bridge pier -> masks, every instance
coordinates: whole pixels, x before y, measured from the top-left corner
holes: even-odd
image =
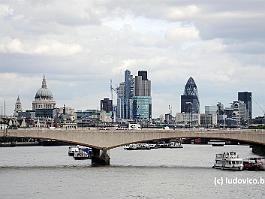
[[[108,154],[107,155],[107,151],[106,149],[100,150],[101,149],[92,148],[92,155],[91,162],[92,166],[105,166],[110,165],[110,158]]]
[[[258,155],[260,155],[265,156],[265,146],[263,145],[252,145],[251,148],[252,148],[252,152]]]

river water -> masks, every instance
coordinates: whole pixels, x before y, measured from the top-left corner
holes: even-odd
[[[207,199],[213,198],[217,199],[230,198],[265,198],[265,182],[261,181],[265,178],[265,171],[224,171],[211,168],[214,162],[215,154],[230,151],[235,151],[243,158],[255,156],[248,146],[234,146],[214,147],[207,145],[184,145],[184,149],[159,149],[144,151],[127,151],[122,148],[114,149],[110,151],[111,161],[111,166],[105,167],[91,167],[91,160],[76,161],[67,155],[68,146],[44,147],[39,146],[31,147],[20,147],[0,148],[0,199],[15,199],[19,198],[34,199],[54,199],[84,199],[97,199],[104,198],[108,199],[139,198],[192,198],[196,199],[201,198]]]

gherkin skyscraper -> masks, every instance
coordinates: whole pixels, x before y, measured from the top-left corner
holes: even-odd
[[[184,113],[199,113],[200,111],[200,105],[198,97],[198,91],[197,86],[193,78],[191,77],[190,77],[187,82],[185,86],[184,94],[182,95],[181,96],[181,112]]]

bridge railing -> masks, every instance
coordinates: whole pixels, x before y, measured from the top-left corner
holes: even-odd
[[[16,130],[21,131],[19,130],[28,131],[52,131],[56,132],[57,131],[85,131],[90,132],[88,131],[111,132],[135,132],[133,133],[137,132],[141,133],[142,132],[174,132],[178,131],[185,132],[217,132],[215,133],[222,132],[243,132],[241,133],[248,132],[246,133],[254,132],[265,133],[265,130],[263,129],[231,129],[227,128],[223,129],[223,128],[218,129],[214,129],[194,128],[179,128],[166,130],[166,129],[146,128],[144,128],[140,130],[133,130],[125,129],[119,130],[115,128],[111,128],[105,129],[94,127],[88,127],[74,128],[76,129],[70,128],[43,128],[36,127],[32,128],[20,128],[16,129]],[[10,130],[14,130],[14,129],[8,129],[8,131]]]

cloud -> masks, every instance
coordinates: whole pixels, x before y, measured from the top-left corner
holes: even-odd
[[[31,101],[36,91],[40,85],[42,74],[46,74],[49,86],[53,92],[58,104],[70,103],[76,108],[97,107],[101,97],[109,96],[109,80],[112,79],[114,85],[118,85],[124,78],[124,70],[129,69],[135,74],[140,70],[148,70],[148,76],[152,80],[154,116],[158,116],[168,111],[168,103],[175,107],[175,111],[179,111],[179,97],[189,76],[193,76],[199,88],[202,111],[204,105],[215,104],[218,100],[227,103],[236,99],[236,91],[241,90],[248,90],[253,91],[253,95],[260,99],[265,97],[260,90],[265,84],[263,79],[265,61],[264,40],[264,9],[265,5],[263,1],[253,0],[251,4],[245,0],[238,2],[225,0],[213,3],[209,0],[147,1],[127,1],[119,0],[115,1],[103,0],[99,1],[73,0],[66,2],[62,0],[56,0],[38,1],[34,0],[24,1],[16,1],[2,0],[0,6],[0,69],[1,85],[8,85],[8,89],[2,89],[1,94],[8,102],[13,103],[19,92],[24,99],[25,107],[30,108]]]
[[[14,10],[7,5],[3,4],[0,4],[0,17],[5,17],[14,15],[13,14]]]
[[[58,56],[67,56],[76,54],[81,52],[82,51],[82,47],[78,44],[68,43],[64,43],[54,40],[43,40],[35,42],[31,41],[23,42],[20,39],[16,38],[12,39],[10,38],[7,38],[0,40],[0,52],[5,53],[13,53],[30,54]]]
[[[199,39],[199,31],[194,27],[179,27],[171,29],[166,33],[166,38],[170,40],[171,41],[183,41],[185,42],[191,40]]]
[[[177,6],[170,8],[169,7],[169,11],[167,15],[167,18],[171,20],[178,20],[190,18],[195,17],[198,13],[199,15],[200,10],[198,6],[194,5],[189,5],[185,6]]]

